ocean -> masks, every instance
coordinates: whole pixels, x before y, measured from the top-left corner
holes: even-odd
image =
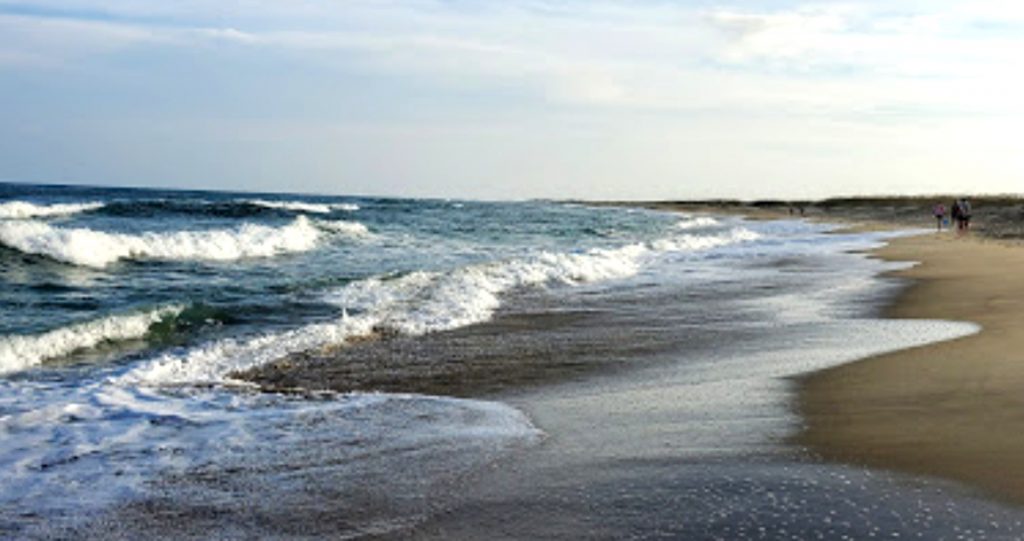
[[[902,266],[867,258],[862,252],[904,232],[855,233],[801,220],[753,221],[734,216],[696,215],[550,201],[482,202],[0,184],[0,534],[12,538],[485,538],[859,539],[872,537],[1019,538],[1024,532],[1020,512],[948,483],[825,463],[788,442],[801,423],[793,408],[794,377],[870,355],[970,334],[979,329],[968,323],[880,319],[880,309],[904,284],[881,273]]]

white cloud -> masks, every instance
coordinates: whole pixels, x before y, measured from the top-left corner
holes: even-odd
[[[22,66],[56,66],[72,59],[78,59],[125,49],[143,43],[161,41],[160,33],[143,27],[92,21],[84,21],[69,19],[56,19],[0,14],[0,35],[4,36],[0,44],[0,67],[5,63],[3,59],[15,59],[14,64]]]
[[[490,170],[545,179],[536,186],[562,186],[557,179],[592,175],[607,185],[635,173],[668,178],[683,172],[743,179],[767,170],[779,179],[831,174],[847,183],[885,186],[884,164],[921,186],[930,175],[948,176],[984,161],[1005,178],[1021,161],[997,157],[1011,152],[1013,127],[1024,120],[1024,78],[1011,69],[1024,46],[1024,32],[1012,32],[1015,24],[1024,28],[1024,6],[995,2],[932,0],[913,2],[804,3],[773,9],[706,9],[668,2],[586,1],[469,2],[358,0],[339,2],[244,0],[228,4],[213,1],[145,2],[122,0],[40,0],[34,5],[49,15],[0,15],[0,69],[21,70],[29,66],[83,66],[116,52],[157,48],[216,59],[258,58],[300,67],[312,80],[333,81],[336,73],[359,73],[394,82],[396,95],[414,98],[421,90],[491,98],[492,116],[473,111],[468,126],[372,124],[356,126],[360,134],[300,124],[289,137],[330,155],[332,140],[361,148],[345,155],[367,173],[398,178],[422,171],[437,178],[454,177],[469,153],[465,184]],[[518,149],[536,159],[509,167],[504,149]],[[405,165],[387,162],[393,148],[411,157]],[[269,126],[222,130],[257,135]],[[544,131],[543,144],[531,144],[530,130]],[[242,154],[274,155],[270,147]],[[224,77],[231,77],[233,65],[223,61]],[[94,13],[90,19],[72,18],[74,12]],[[349,170],[350,165],[330,162],[335,170]],[[290,163],[278,156],[282,173]],[[284,84],[269,76],[266,85]],[[372,156],[389,163],[369,164]],[[304,163],[317,162],[308,151]],[[579,134],[577,121],[589,127]]]
[[[450,86],[477,87],[480,92],[513,86],[555,102],[589,106],[683,110],[714,108],[780,110],[818,114],[828,110],[861,114],[868,110],[899,108],[915,102],[922,109],[969,111],[985,107],[970,95],[991,96],[1000,107],[1015,107],[1007,93],[986,92],[987,88],[1021,89],[1021,80],[1008,69],[1024,46],[1024,35],[989,35],[969,30],[994,21],[1004,24],[1024,21],[1024,9],[993,2],[910,4],[808,4],[770,11],[701,10],[662,3],[582,2],[478,3],[350,1],[342,5],[308,1],[284,3],[266,0],[246,0],[231,5],[199,0],[170,3],[143,3],[120,0],[41,0],[36,7],[58,13],[90,12],[109,15],[108,21],[0,15],[0,62],[9,65],[50,64],[103,55],[130,47],[158,45],[186,49],[204,44],[230,43],[240,46],[294,52],[296,60],[328,70],[339,61],[329,53],[346,51],[358,69],[412,76]]]
[[[360,69],[433,79],[444,85],[478,86],[483,93],[493,87],[517,86],[556,102],[590,106],[669,109],[778,107],[795,113],[802,103],[808,112],[819,113],[824,108],[862,113],[865,109],[899,107],[913,100],[931,108],[971,109],[954,103],[986,85],[1019,89],[1019,81],[1005,69],[1024,47],[1024,38],[1012,36],[991,37],[965,34],[965,28],[1001,13],[1024,18],[1024,9],[997,10],[996,4],[961,4],[938,11],[898,11],[886,6],[822,4],[773,11],[701,10],[658,3],[536,3],[463,5],[432,2],[346,2],[344,6],[310,2],[286,3],[250,0],[229,8],[214,2],[157,3],[152,5],[123,1],[47,0],[42,6],[57,10],[86,10],[138,18],[143,22],[111,22],[4,16],[0,20],[5,39],[2,56],[21,60],[101,55],[127,47],[160,43],[185,48],[208,42],[295,52],[301,60],[329,70],[332,50],[353,53]],[[223,27],[204,24],[214,18],[226,23]],[[174,23],[149,23],[162,17]],[[921,92],[930,84],[937,92]]]

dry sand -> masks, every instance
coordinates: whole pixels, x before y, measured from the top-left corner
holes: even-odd
[[[887,311],[887,317],[972,321],[982,326],[982,332],[968,337],[879,356],[804,377],[798,399],[807,427],[795,440],[828,459],[945,478],[979,487],[1001,499],[1024,505],[1024,264],[1024,246],[947,233],[902,238],[875,252],[886,260],[919,261],[919,266],[894,274],[915,280]]]

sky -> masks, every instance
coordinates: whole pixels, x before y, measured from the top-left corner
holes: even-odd
[[[1024,69],[1024,3],[981,0],[819,2],[663,0],[0,0],[0,181],[480,199],[567,198],[583,199],[818,198],[840,194],[1024,193]]]

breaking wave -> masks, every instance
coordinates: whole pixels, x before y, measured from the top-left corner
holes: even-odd
[[[135,234],[102,232],[85,228],[63,228],[36,221],[0,222],[0,243],[25,253],[46,256],[56,260],[77,265],[101,268],[122,259],[195,260],[225,261],[256,257],[269,257],[284,253],[308,251],[316,246],[321,233],[305,216],[299,216],[290,224],[280,227],[273,227],[248,223],[233,229],[162,233],[154,232]]]
[[[317,221],[317,225],[323,229],[331,232],[344,234],[354,236],[362,236],[369,235],[370,231],[364,224],[358,222],[348,221]]]
[[[148,333],[152,325],[178,315],[184,310],[184,306],[168,306],[148,311],[111,316],[100,319],[72,325],[33,335],[0,336],[0,374],[23,370],[38,365],[47,360],[65,357],[76,352],[93,348],[100,344],[142,338]]]
[[[543,252],[531,257],[462,267],[449,272],[416,272],[394,279],[375,278],[350,284],[329,297],[329,301],[353,313],[360,313],[372,320],[371,326],[409,335],[416,335],[452,329],[489,320],[500,305],[500,295],[513,289],[553,284],[574,285],[629,277],[640,271],[644,258],[667,252],[698,251],[757,239],[760,235],[743,228],[738,228],[719,235],[684,235],[648,243],[631,244],[617,249],[594,249],[580,253],[557,253]]]
[[[163,215],[179,215],[244,219],[272,215],[278,212],[299,213],[325,215],[337,211],[351,212],[359,209],[358,205],[351,203],[320,203],[297,201],[284,201],[253,199],[227,200],[210,199],[148,199],[114,200],[105,205],[102,212],[107,215],[123,217],[139,217],[150,218]]]
[[[275,201],[255,199],[246,201],[247,203],[267,208],[319,214],[328,214],[335,210],[354,211],[359,209],[358,205],[346,203],[338,204],[330,204],[314,203],[295,201]]]
[[[23,219],[69,215],[98,209],[103,207],[104,203],[97,202],[41,205],[23,201],[11,201],[0,204],[0,219]]]
[[[676,224],[676,228],[686,230],[691,229],[706,228],[720,225],[719,221],[713,218],[705,216],[698,216],[694,217],[690,217],[681,221]]]
[[[653,250],[661,252],[671,252],[701,250],[705,250],[742,242],[747,242],[759,239],[759,234],[744,228],[736,228],[722,234],[712,235],[685,234],[675,237],[660,239],[652,242],[650,246]]]
[[[579,253],[540,253],[530,257],[466,266],[446,272],[415,272],[398,277],[376,277],[349,284],[327,295],[325,300],[339,307],[343,315],[337,320],[309,325],[285,332],[273,333],[245,339],[228,339],[204,345],[181,354],[164,354],[118,378],[117,382],[129,384],[185,384],[222,382],[232,374],[280,359],[290,354],[343,343],[350,338],[375,333],[416,335],[453,329],[489,320],[501,304],[501,295],[515,289],[556,284],[572,285],[628,277],[640,271],[644,258],[667,252],[703,250],[759,238],[757,233],[738,227],[719,235],[707,236],[685,235],[652,243],[637,243],[614,249],[594,249]]]

